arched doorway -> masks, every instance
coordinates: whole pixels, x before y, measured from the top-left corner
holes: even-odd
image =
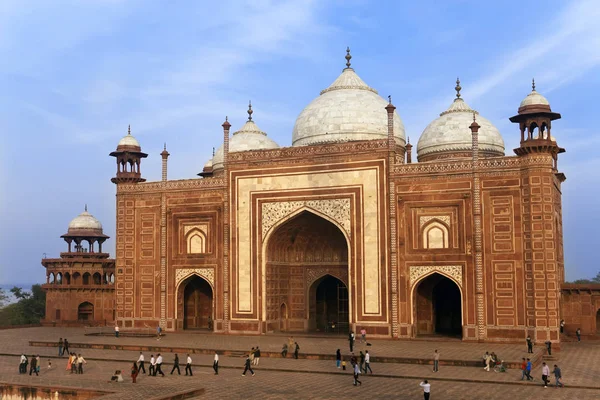
[[[596,331],[600,336],[600,308],[597,312],[596,317]]]
[[[417,335],[429,335],[436,334],[441,335],[462,337],[462,302],[460,289],[456,283],[450,279],[438,273],[434,273],[421,281],[414,291],[415,317],[415,326]]]
[[[348,291],[346,286],[341,280],[330,275],[326,275],[312,284],[309,294],[310,298],[309,325],[310,330],[319,332],[338,333],[347,333],[349,330],[349,324]]]
[[[334,290],[333,294],[337,296],[337,279],[332,276],[340,277],[340,282],[348,282],[348,241],[338,226],[324,218],[309,211],[302,211],[277,227],[269,236],[265,249],[265,291],[263,296],[266,308],[266,332],[284,330],[300,332],[325,331],[326,321],[317,327],[317,291],[322,303],[330,305],[326,309],[337,310],[333,305],[334,300],[328,300],[327,289],[317,289],[321,283],[325,282],[323,288]],[[347,290],[339,297],[344,304],[341,308],[345,314],[345,325],[349,322],[349,305]],[[327,319],[327,314],[323,317]]]
[[[184,329],[208,329],[212,325],[213,295],[212,289],[209,283],[204,279],[198,276],[194,276],[189,279],[185,286],[184,293]]]
[[[94,307],[92,303],[88,302],[84,302],[79,305],[78,310],[78,320],[81,321],[90,321],[94,319]]]

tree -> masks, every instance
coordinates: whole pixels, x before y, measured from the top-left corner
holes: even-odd
[[[592,282],[595,283],[600,283],[600,272],[598,272],[596,276],[593,279],[592,277]]]
[[[8,296],[3,289],[0,289],[0,309],[2,309],[5,305],[5,304],[8,300],[9,299]]]
[[[38,324],[45,314],[45,304],[46,296],[45,292],[39,284],[31,286],[31,293],[23,291],[22,288],[14,287],[10,290],[18,300],[17,302],[6,306],[0,309],[0,325],[4,326],[11,325],[17,325]]]

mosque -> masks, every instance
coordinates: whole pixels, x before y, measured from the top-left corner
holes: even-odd
[[[460,337],[466,341],[494,341],[521,340],[529,334],[538,342],[559,341],[560,293],[564,278],[561,185],[565,178],[557,166],[558,154],[564,151],[551,134],[552,122],[561,117],[533,86],[510,121],[516,124],[513,135],[520,135],[520,145],[508,156],[499,130],[462,99],[460,81],[456,82],[456,98],[422,132],[417,144],[415,163],[402,120],[391,100],[383,98],[357,75],[348,49],[345,66],[338,78],[301,111],[292,130],[292,147],[281,147],[259,128],[249,105],[247,123],[235,130],[226,119],[223,125],[223,144],[194,179],[174,180],[167,179],[168,151],[162,151],[162,180],[147,183],[141,172],[141,161],[148,156],[130,130],[111,154],[116,159],[116,258],[111,260],[101,247],[106,237],[99,222],[86,211],[72,221],[64,238],[69,248],[59,259],[43,259],[48,279],[47,320],[115,321],[124,328],[162,327],[166,332],[201,329],[230,334],[264,334],[274,332],[345,332],[365,328],[372,337],[403,338],[437,334]]]

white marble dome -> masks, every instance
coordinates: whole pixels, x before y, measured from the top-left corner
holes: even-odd
[[[548,106],[550,105],[547,99],[542,95],[534,89],[521,101],[520,106],[521,107],[532,105],[544,105]]]
[[[441,113],[439,117],[429,124],[422,133],[417,145],[417,154],[419,161],[426,161],[438,154],[443,154],[451,157],[452,152],[470,151],[472,147],[472,135],[469,127],[473,121],[473,112],[477,115],[476,120],[480,127],[478,135],[479,150],[494,155],[503,156],[505,148],[503,139],[499,131],[491,122],[469,107],[465,101],[457,95],[457,97],[447,110]]]
[[[263,150],[280,148],[278,144],[267,136],[267,134],[259,129],[257,125],[250,118],[239,131],[234,132],[229,141],[229,152],[238,152],[256,150]],[[223,169],[223,144],[216,151],[212,159],[212,165],[213,171]]]
[[[132,135],[131,134],[131,129],[129,125],[127,135],[124,136],[119,142],[117,148],[118,149],[124,146],[129,147],[137,147],[138,150],[142,150],[140,144],[136,138]]]
[[[378,95],[377,91],[367,85],[355,72],[352,68],[348,67],[343,70],[342,74],[301,112],[296,121],[293,130],[292,146],[300,146],[351,141],[383,139],[387,137],[387,112],[385,108],[388,102]],[[398,145],[404,146],[406,142],[404,125],[399,115],[394,111],[394,135]]]
[[[92,215],[87,211],[87,205],[85,211],[73,219],[69,224],[68,229],[69,231],[74,230],[93,230],[97,231],[102,232],[102,224]]]

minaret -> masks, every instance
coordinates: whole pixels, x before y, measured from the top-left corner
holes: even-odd
[[[124,183],[134,183],[145,182],[145,179],[141,177],[141,173],[140,169],[141,159],[147,157],[147,154],[142,152],[140,144],[135,137],[131,135],[131,128],[129,124],[127,135],[122,138],[119,142],[116,151],[111,152],[110,155],[116,158],[117,164],[117,175],[110,180],[115,184]]]
[[[223,166],[225,185],[225,189],[223,199],[223,280],[224,296],[223,294],[224,308],[224,313],[223,317],[222,330],[226,332],[229,331],[229,325],[230,313],[229,304],[230,300],[229,291],[229,232],[229,194],[230,186],[228,168],[229,138],[230,126],[227,116],[225,121],[222,125],[224,138],[223,153]]]
[[[406,149],[406,163],[408,164],[412,163],[412,144],[410,143],[410,139],[408,136],[407,140]]]
[[[165,142],[163,150],[160,154],[162,158],[162,182],[167,181],[167,161],[169,154],[166,148],[166,144]]]

